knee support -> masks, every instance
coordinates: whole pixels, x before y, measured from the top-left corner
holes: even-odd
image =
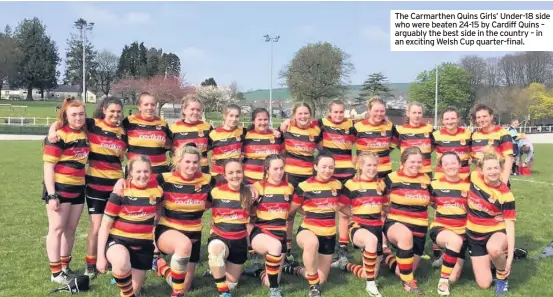
[[[208,259],[208,263],[210,266],[217,267],[224,267],[225,263],[225,256],[227,248],[225,244],[222,241],[218,240],[213,240],[208,246],[208,251],[210,250],[210,246],[220,246],[220,250],[218,253],[214,254],[210,252],[209,251]]]
[[[183,257],[175,255],[173,255],[170,263],[171,270],[175,270],[177,272],[182,273],[187,271],[189,261],[189,257]]]

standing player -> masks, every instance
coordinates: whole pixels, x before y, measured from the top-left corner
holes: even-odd
[[[85,107],[82,101],[73,99],[66,99],[62,105],[58,115],[58,121],[63,125],[58,132],[60,140],[53,144],[46,138],[44,142],[43,154],[44,168],[44,186],[42,198],[45,202],[48,219],[48,234],[46,240],[46,248],[50,264],[51,276],[51,281],[65,286],[73,275],[69,268],[69,264],[74,243],[76,230],[82,211],[85,198],[85,166],[87,162],[89,153],[89,144],[86,133],[83,128],[85,127]]]
[[[208,136],[212,129],[211,125],[201,119],[201,114],[203,107],[203,105],[196,95],[188,95],[183,98],[182,107],[182,111],[183,119],[177,121],[169,127],[170,137],[172,141],[173,151],[175,151],[180,147],[187,144],[192,143],[200,150],[202,155],[201,164],[201,173],[209,173],[209,166],[207,156],[209,150],[208,143]]]

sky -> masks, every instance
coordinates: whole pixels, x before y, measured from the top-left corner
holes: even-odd
[[[264,41],[263,35],[280,36],[280,40],[273,44],[273,88],[282,86],[283,81],[278,78],[278,72],[284,68],[302,46],[321,41],[330,42],[350,55],[355,68],[350,78],[352,84],[361,84],[370,73],[381,72],[388,77],[389,82],[402,83],[413,81],[420,72],[433,68],[435,64],[445,62],[457,62],[465,55],[476,54],[485,58],[503,56],[508,52],[391,52],[390,47],[390,10],[430,9],[443,10],[468,9],[503,9],[508,10],[550,9],[550,2],[520,2],[253,2],[0,2],[0,26],[10,25],[13,29],[25,18],[39,17],[46,26],[47,33],[56,41],[60,55],[64,59],[70,33],[78,33],[73,27],[73,22],[81,17],[95,24],[89,38],[97,50],[108,50],[120,56],[123,46],[135,41],[144,42],[147,47],[155,47],[177,54],[181,60],[181,69],[188,83],[197,84],[210,77],[214,77],[218,84],[228,84],[235,81],[241,91],[268,89],[270,85],[270,44]],[[63,60],[59,71],[63,73]]]

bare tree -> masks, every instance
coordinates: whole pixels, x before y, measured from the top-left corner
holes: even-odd
[[[97,84],[102,92],[106,95],[109,95],[113,83],[116,77],[116,73],[118,66],[119,61],[119,57],[112,53],[106,50],[104,50],[98,54],[96,58],[97,68],[97,74],[96,76]]]

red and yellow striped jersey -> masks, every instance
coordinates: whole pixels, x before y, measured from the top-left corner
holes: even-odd
[[[461,164],[460,175],[462,179],[466,179],[470,172],[470,163],[471,133],[470,129],[459,127],[454,134],[449,133],[445,128],[440,129],[433,132],[434,143],[437,161],[443,153],[452,151],[458,154],[461,160]],[[434,178],[437,180],[443,177],[443,169],[437,165],[436,167]]]
[[[181,146],[190,143],[194,143],[199,150],[201,151],[202,155],[201,165],[204,169],[209,167],[207,156],[207,153],[210,148],[208,146],[208,135],[212,130],[212,126],[208,123],[204,121],[200,121],[194,124],[190,124],[183,121],[185,120],[179,120],[170,126],[169,130],[171,139],[173,143],[173,149],[175,150]]]
[[[250,217],[248,211],[242,207],[240,197],[240,192],[229,188],[228,184],[224,184],[214,188],[211,192],[212,204],[213,232],[219,236],[226,239],[241,239],[247,236],[246,224],[250,222]]]
[[[253,130],[249,130],[245,136],[243,148],[244,158],[244,174],[248,179],[256,181],[263,179],[263,165],[266,157],[272,154],[279,154],[282,147],[283,140],[282,137],[276,138],[274,135],[273,131],[260,132]]]
[[[158,182],[161,186],[163,190],[163,204],[164,212],[158,224],[163,225],[176,230],[191,232],[202,230],[202,218],[204,211],[211,205],[211,198],[210,194],[213,182],[211,175],[198,172],[194,177],[187,179],[177,172],[168,172],[156,176]]]
[[[415,127],[407,124],[396,126],[397,131],[399,136],[399,140],[398,144],[402,153],[406,148],[413,147],[413,146],[418,147],[421,151],[423,155],[423,166],[421,170],[422,173],[432,173],[432,166],[431,157],[433,149],[433,134],[434,130],[431,124],[426,124]]]
[[[223,165],[224,161],[233,158],[240,159],[242,155],[243,140],[247,130],[241,127],[237,127],[233,130],[226,130],[221,126],[209,132],[209,142],[208,146],[212,149],[211,162],[212,162],[211,173],[213,176],[224,173]]]
[[[346,119],[340,123],[334,123],[329,118],[319,119],[317,123],[321,130],[322,151],[331,154],[335,159],[335,169],[333,177],[335,178],[342,179],[351,178],[355,173],[354,166],[352,160],[352,151],[356,133],[352,120]]]
[[[345,182],[342,194],[341,204],[346,205],[351,205],[352,221],[360,226],[382,226],[382,217],[381,213],[384,205],[387,204],[387,199],[384,194],[385,190],[385,185],[383,181],[367,180],[355,177]]]
[[[313,166],[315,150],[321,138],[321,129],[315,125],[311,125],[307,128],[303,129],[298,127],[291,121],[288,131],[284,131],[283,135],[284,141],[284,147],[286,160],[285,161],[285,172],[290,174],[302,176],[309,176],[313,174]]]
[[[435,217],[430,227],[443,227],[460,235],[465,235],[467,210],[467,199],[470,186],[468,180],[463,179],[458,182],[449,182],[444,178],[443,178],[432,181],[431,188],[432,201],[436,209]]]
[[[114,220],[113,224],[110,231],[110,235],[130,243],[140,245],[140,244],[153,241],[153,232],[156,213],[161,204],[162,194],[162,190],[155,179],[151,179],[149,183],[146,187],[142,188],[137,187],[132,184],[124,189],[124,196],[122,197],[112,192],[105,209],[104,214]]]
[[[143,155],[148,156],[152,164],[152,167],[163,166],[167,165],[166,148],[165,150],[166,141],[169,136],[169,130],[166,121],[157,117],[151,120],[147,120],[138,115],[131,115],[122,121],[122,125],[127,132],[128,142],[128,154],[127,158],[130,160],[136,156]]]
[[[87,119],[87,136],[90,143],[90,153],[88,159],[89,166],[87,171],[86,182],[89,187],[98,191],[111,192],[113,189],[114,181],[123,177],[122,164],[127,148],[127,137],[123,127],[112,125],[101,119]]]
[[[293,203],[300,205],[305,213],[301,227],[309,230],[319,236],[334,236],[336,233],[336,224],[335,216],[338,209],[342,190],[342,185],[337,179],[332,179],[326,182],[319,182],[314,176],[299,184],[294,195]]]
[[[55,164],[54,172],[55,178],[55,190],[62,198],[75,198],[82,194],[82,190],[81,186],[85,186],[85,176],[86,172],[85,168],[88,158],[90,150],[86,132],[79,130],[73,130],[66,125],[57,131],[60,140],[55,143],[51,143],[45,137],[43,151],[43,161]]]
[[[471,148],[472,156],[474,161],[481,159],[483,155],[483,149],[488,145],[492,145],[502,160],[509,156],[513,156],[513,142],[512,138],[507,130],[499,126],[495,126],[490,132],[486,132],[480,129],[478,129],[472,133],[472,139]]]
[[[421,173],[413,177],[405,175],[401,170],[391,173],[383,179],[386,186],[386,194],[389,195],[390,208],[387,218],[396,221],[409,224],[428,227],[428,207],[431,201],[430,191],[429,188],[431,181],[428,175]]]
[[[387,121],[383,122],[382,124],[376,125],[371,124],[369,120],[365,119],[355,124],[356,136],[356,149],[358,155],[363,152],[373,152],[378,154],[379,158],[378,172],[382,175],[382,173],[391,172],[392,170],[392,166],[390,156],[391,151],[397,144],[397,132],[395,127],[391,122]]]
[[[505,220],[516,220],[516,215],[515,200],[513,195],[507,185],[502,183],[496,187],[491,186],[487,184],[479,173],[470,174],[470,189],[468,197],[467,234],[473,238],[477,239],[480,237],[505,229]]]
[[[286,223],[294,191],[293,186],[285,181],[284,181],[277,185],[271,183],[265,180],[254,183],[253,185],[259,194],[259,199],[256,205],[256,216],[254,225],[269,234],[283,241],[286,237],[286,233],[287,227]]]

